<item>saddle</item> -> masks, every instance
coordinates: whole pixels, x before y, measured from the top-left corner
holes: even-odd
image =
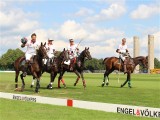
[[[128,57],[127,60],[127,65],[134,65],[134,62],[132,58],[130,57]],[[118,64],[119,64],[123,65],[124,63],[124,62],[119,56]]]

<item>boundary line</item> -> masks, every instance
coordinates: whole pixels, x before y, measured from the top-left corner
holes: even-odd
[[[30,95],[20,94],[10,93],[0,92],[0,98],[12,99],[15,100],[26,101],[39,103],[46,104],[56,105],[72,107],[79,108],[87,109],[92,110],[98,110],[108,112],[118,113],[123,114],[127,114],[137,116],[145,117],[160,118],[160,108],[145,107],[139,106],[126,105],[118,104],[103,103],[99,102],[94,102],[78,100],[66,99],[56,98],[46,97]]]

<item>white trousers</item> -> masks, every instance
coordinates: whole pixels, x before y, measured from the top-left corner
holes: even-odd
[[[124,56],[121,54],[120,53],[120,58],[124,61],[126,56]]]
[[[49,59],[52,59],[54,56],[54,54],[48,54]],[[44,64],[48,63],[47,62],[47,59],[44,59]]]
[[[30,60],[33,55],[33,54],[26,53],[25,56],[26,60]]]

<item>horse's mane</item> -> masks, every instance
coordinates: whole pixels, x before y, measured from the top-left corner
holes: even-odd
[[[146,58],[146,56],[138,56],[136,57],[135,58],[135,59]],[[133,59],[134,59],[134,58],[133,57]]]

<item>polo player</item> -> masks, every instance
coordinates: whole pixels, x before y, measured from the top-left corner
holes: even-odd
[[[128,60],[127,58],[129,57],[128,54],[129,56],[127,47],[126,43],[126,39],[124,37],[122,40],[122,43],[121,43],[116,51],[118,53],[119,53],[120,58],[123,60],[124,64],[124,74],[127,73],[127,68],[126,67]]]
[[[55,46],[53,45],[53,41],[55,40],[52,40],[48,39],[48,43],[46,47],[48,58],[49,56],[49,61],[53,59],[54,58],[55,50]],[[45,59],[44,62],[45,65],[47,63],[47,59]]]
[[[73,70],[73,64],[76,63],[76,57],[78,56],[79,52],[79,50],[77,44],[75,44],[73,39],[69,39],[69,41],[70,45],[68,46],[69,56],[69,57],[71,61],[70,66],[70,70]]]
[[[39,42],[36,41],[36,35],[34,32],[31,36],[31,40],[29,41],[28,42],[26,38],[22,38],[21,41],[22,42],[21,46],[22,48],[26,46],[27,48],[27,52],[26,50],[25,57],[26,61],[25,68],[23,76],[26,76],[28,67],[29,64],[33,62],[34,61],[30,59],[33,59],[33,56],[36,55],[36,51],[39,47],[40,46]]]

